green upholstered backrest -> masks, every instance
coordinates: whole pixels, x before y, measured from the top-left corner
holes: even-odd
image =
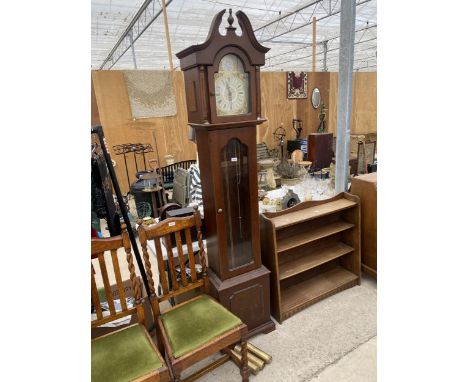
[[[162,314],[161,318],[167,333],[175,358],[179,357],[197,348],[203,344],[230,330],[237,326],[241,325],[242,321],[216,301],[205,294],[186,303],[180,305],[167,312]]]
[[[142,325],[136,324],[102,337],[95,339],[91,342],[92,366],[92,382],[102,382],[107,381],[111,382],[130,381],[138,377],[149,373],[161,367],[162,363],[154,349],[151,345]]]

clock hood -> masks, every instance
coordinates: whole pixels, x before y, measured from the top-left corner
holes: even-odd
[[[222,10],[213,18],[207,39],[204,43],[191,46],[175,54],[180,60],[180,66],[182,70],[198,65],[211,65],[219,51],[227,46],[232,46],[241,49],[248,57],[251,65],[262,66],[265,64],[265,53],[271,49],[261,45],[256,38],[249,20],[245,13],[239,10],[235,14],[242,32],[239,37],[235,32],[236,28],[232,26],[234,20],[231,9],[229,9],[228,25],[226,28],[226,35],[219,34],[219,28],[226,10]]]

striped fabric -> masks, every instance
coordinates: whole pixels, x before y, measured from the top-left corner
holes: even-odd
[[[190,173],[188,170],[181,168],[176,168],[174,175],[173,194],[173,201],[177,203],[182,207],[186,207],[190,201],[189,191],[190,185]]]
[[[257,161],[270,158],[270,154],[267,146],[266,143],[259,143],[261,144],[257,144]]]
[[[195,202],[199,204],[202,204],[202,190],[201,185],[200,172],[199,167],[197,163],[191,165],[189,169],[190,175],[190,187],[189,191],[190,199],[191,202]]]
[[[257,144],[257,161],[259,161],[265,159],[275,159],[279,158],[279,152],[278,147],[276,147],[270,150],[266,144],[266,143],[262,142],[262,143]],[[306,154],[307,152],[307,148],[305,150]],[[301,150],[303,150],[302,148],[301,146]]]

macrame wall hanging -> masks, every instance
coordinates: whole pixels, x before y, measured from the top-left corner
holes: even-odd
[[[170,71],[148,70],[126,70],[124,74],[133,118],[137,119],[142,118],[162,117],[173,116],[177,114],[177,110],[175,96],[172,79],[172,74]]]

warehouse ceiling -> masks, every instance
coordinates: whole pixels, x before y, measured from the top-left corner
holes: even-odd
[[[174,68],[179,69],[179,61],[174,54],[191,45],[202,43],[206,39],[213,16],[222,9],[232,8],[234,14],[238,10],[244,11],[250,19],[257,38],[264,45],[271,48],[266,57],[266,62],[262,70],[279,71],[283,70],[312,71],[312,18],[316,16],[316,71],[338,71],[341,0],[316,0],[312,1],[286,0],[166,0],[168,22]],[[161,0],[92,0],[92,40],[91,69],[168,69],[169,65]],[[356,0],[356,26],[354,56],[354,71],[377,71],[377,0]]]

